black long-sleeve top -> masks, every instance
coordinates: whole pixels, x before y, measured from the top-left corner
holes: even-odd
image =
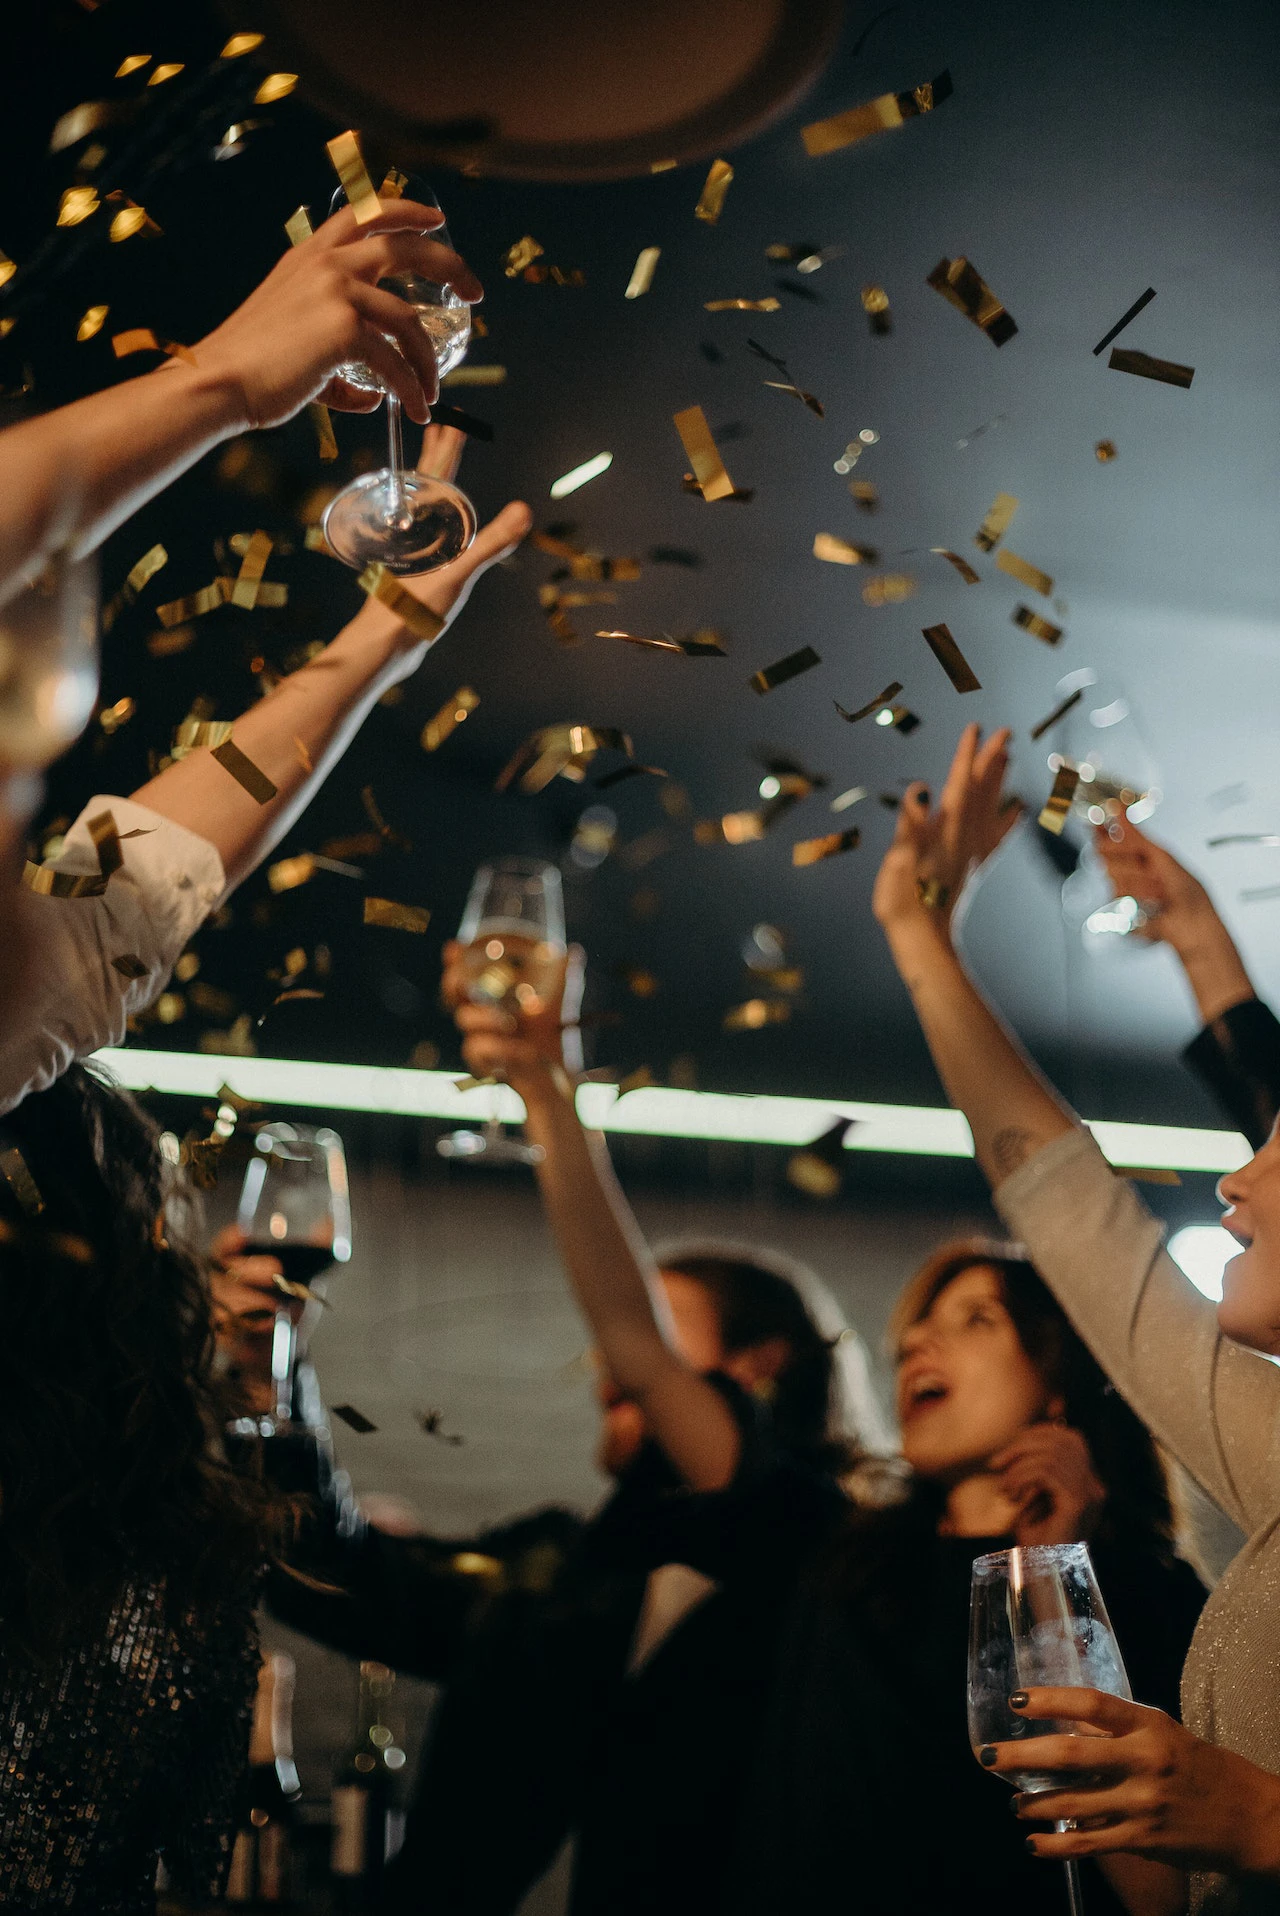
[[[1255,1150],[1265,1141],[1280,1111],[1280,1023],[1267,1005],[1253,998],[1231,1007],[1207,1025],[1184,1050],[1183,1058],[1239,1127]]]
[[[684,1489],[655,1449],[644,1452],[593,1520],[551,1508],[466,1541],[386,1536],[366,1526],[329,1484],[294,1560],[309,1580],[277,1571],[267,1598],[281,1620],[350,1654],[375,1658],[445,1685],[424,1751],[404,1847],[390,1872],[389,1908],[443,1916],[508,1916],[572,1833],[576,1836],[572,1916],[713,1916],[726,1908],[742,1805],[786,1613],[800,1568],[847,1508],[836,1483],[780,1449],[758,1404],[725,1378],[715,1378],[743,1433],[741,1462],[729,1489],[706,1497]],[[649,1573],[665,1564],[688,1564],[716,1585],[634,1672],[627,1667]]]

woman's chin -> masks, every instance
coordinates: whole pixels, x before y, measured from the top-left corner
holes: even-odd
[[[1232,1341],[1270,1356],[1280,1356],[1280,1281],[1271,1281],[1266,1273],[1259,1270],[1251,1247],[1227,1261],[1223,1273],[1223,1296],[1217,1307],[1217,1322],[1222,1333]]]

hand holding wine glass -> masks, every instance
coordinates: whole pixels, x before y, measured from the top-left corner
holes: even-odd
[[[1033,1685],[1086,1688],[1132,1701],[1128,1678],[1093,1569],[1087,1544],[1072,1543],[1019,1547],[978,1557],[972,1569],[968,1698],[969,1737],[978,1761],[1015,1786],[1026,1800],[1053,1788],[1056,1777],[1037,1763],[1037,1741],[1058,1736],[1063,1726],[1053,1718],[1030,1719],[1013,1703]],[[1072,1916],[1082,1916],[1081,1890],[1075,1860],[1065,1861]],[[1095,1764],[1078,1777],[1087,1788],[1098,1781]]]
[[[465,1037],[463,1057],[476,1077],[508,1082],[527,1102],[553,1081],[557,1067],[563,1075],[568,1039],[571,1069],[581,1065],[576,1022],[582,987],[582,954],[566,946],[560,874],[556,868],[538,860],[506,859],[478,869],[456,939],[446,946],[442,993]],[[504,1138],[495,1115],[483,1135],[459,1132],[441,1142],[442,1156],[536,1163],[542,1153]]]

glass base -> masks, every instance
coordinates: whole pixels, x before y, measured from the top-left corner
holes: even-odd
[[[460,489],[445,481],[406,471],[395,474],[384,468],[359,478],[332,499],[321,524],[328,544],[340,559],[357,570],[375,561],[394,574],[422,574],[452,562],[472,544],[478,523],[472,503]]]
[[[451,1161],[490,1166],[517,1164],[533,1167],[542,1162],[545,1152],[541,1146],[526,1144],[506,1136],[499,1130],[488,1128],[483,1132],[460,1129],[437,1141],[438,1154]]]

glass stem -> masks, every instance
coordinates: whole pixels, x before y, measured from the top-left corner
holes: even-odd
[[[391,514],[398,517],[404,509],[404,495],[401,477],[404,467],[401,421],[401,407],[398,397],[388,390],[386,397],[386,410],[388,453],[388,468],[391,475],[388,488],[389,508]]]
[[[295,1363],[296,1359],[296,1330],[289,1310],[281,1309],[276,1312],[272,1342],[271,1365],[275,1400],[274,1415],[277,1422],[288,1422],[292,1416]]]

